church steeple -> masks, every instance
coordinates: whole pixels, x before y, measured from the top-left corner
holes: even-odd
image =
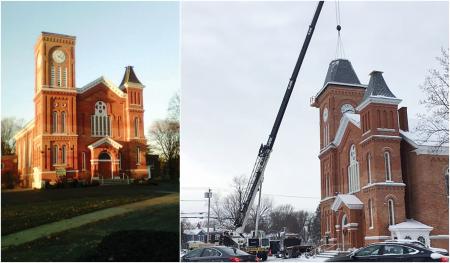
[[[392,98],[396,98],[387,85],[382,75],[383,72],[379,71],[372,71],[370,74],[371,77],[367,88],[362,101],[363,101],[369,97],[381,97]]]
[[[133,86],[144,87],[137,77],[133,69],[133,66],[127,66],[126,69],[124,76],[120,85],[119,84],[120,89],[125,90],[129,86]]]

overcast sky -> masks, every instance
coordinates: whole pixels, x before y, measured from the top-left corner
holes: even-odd
[[[136,75],[145,86],[144,93],[144,122],[146,130],[155,119],[165,118],[169,100],[179,88],[179,4],[174,2],[1,2],[1,103],[2,117],[14,116],[28,121],[34,118],[34,45],[41,31],[45,31],[76,36],[76,86],[80,88],[103,75],[116,85],[120,84],[127,65],[133,65]]]
[[[181,4],[182,22],[182,62],[181,73],[182,95],[181,212],[203,212],[207,210],[206,202],[185,200],[202,200],[204,191],[210,186],[215,194],[226,195],[233,177],[251,172],[260,144],[266,142],[316,6],[317,2],[235,2],[221,3],[199,2],[185,2]],[[346,56],[351,62],[361,82],[367,84],[371,70],[381,70],[392,92],[404,101],[399,106],[407,106],[410,119],[424,110],[418,103],[423,94],[419,88],[429,68],[437,66],[435,57],[440,55],[441,47],[448,48],[448,2],[340,2],[342,35]],[[272,197],[276,204],[290,203],[298,209],[314,211],[320,200],[319,131],[319,110],[309,106],[310,97],[315,95],[323,85],[329,62],[335,58],[336,34],[335,2],[326,2],[318,21],[316,28],[278,135],[265,175],[262,194]]]

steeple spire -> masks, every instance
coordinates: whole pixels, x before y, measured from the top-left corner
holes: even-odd
[[[370,80],[362,101],[363,101],[369,97],[381,97],[392,98],[396,98],[387,85],[382,75],[383,72],[374,70],[370,74]]]
[[[127,66],[126,69],[123,79],[120,85],[118,86],[123,90],[125,86],[126,85],[130,84],[134,84],[143,87],[142,83],[139,80],[134,72],[133,67],[134,66]]]

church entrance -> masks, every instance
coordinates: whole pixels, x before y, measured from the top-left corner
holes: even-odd
[[[106,152],[101,152],[98,158],[98,172],[100,177],[105,178],[113,178],[112,167],[111,156]]]

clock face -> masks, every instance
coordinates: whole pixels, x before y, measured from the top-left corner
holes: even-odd
[[[347,113],[355,113],[355,111],[354,107],[350,104],[343,104],[341,107],[341,112],[342,114]]]
[[[55,50],[52,55],[53,60],[57,63],[61,63],[65,61],[65,53],[61,50]]]
[[[323,121],[326,122],[328,118],[328,110],[326,107],[323,112]]]

